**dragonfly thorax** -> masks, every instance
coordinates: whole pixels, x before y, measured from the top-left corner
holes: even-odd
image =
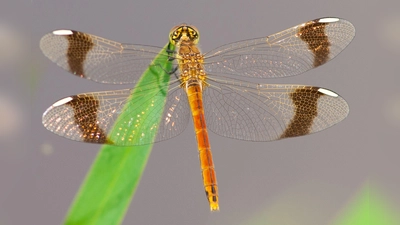
[[[177,46],[177,57],[178,65],[180,73],[181,87],[187,87],[188,83],[192,83],[192,81],[196,81],[198,83],[203,87],[206,86],[206,74],[204,71],[204,65],[203,67],[204,60],[204,56],[200,52],[195,43],[187,42],[181,42],[181,44]]]

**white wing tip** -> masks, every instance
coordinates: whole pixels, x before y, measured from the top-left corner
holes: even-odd
[[[73,31],[71,30],[56,30],[52,32],[54,35],[61,35],[59,36],[68,35],[72,35],[73,33]]]
[[[67,103],[71,101],[72,100],[74,99],[71,97],[67,97],[65,98],[60,100],[56,102],[52,105],[52,107],[56,107]]]
[[[339,95],[334,92],[327,89],[321,88],[318,89],[319,92],[332,97],[339,97],[337,96]]]
[[[329,23],[336,22],[340,20],[339,18],[332,17],[328,17],[326,18],[322,18],[317,21],[320,23]]]
[[[44,118],[47,114],[50,111],[54,108],[65,104],[73,100],[73,98],[71,97],[67,97],[65,98],[64,98],[56,102],[45,111],[42,116]]]

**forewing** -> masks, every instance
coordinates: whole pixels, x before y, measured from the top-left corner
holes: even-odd
[[[246,40],[224,45],[205,54],[205,71],[211,74],[233,75],[256,78],[266,78],[283,77],[296,75],[321,65],[332,59],[342,51],[351,41],[355,35],[355,28],[351,23],[345,20],[337,18],[321,18],[304,23],[267,37]]]
[[[40,42],[40,47],[44,54],[48,58],[59,66],[75,75],[89,79],[98,82],[103,83],[124,84],[137,82],[141,75],[148,67],[157,54],[160,52],[161,48],[157,47],[141,45],[124,44],[105,39],[94,35],[72,30],[58,30],[43,36]],[[155,67],[160,65],[151,65]]]
[[[329,127],[341,121],[348,115],[349,109],[348,105],[344,99],[335,93],[326,89],[317,87],[301,85],[275,84],[260,84],[250,83],[224,77],[208,78],[209,87],[205,88],[204,93],[204,105],[208,128],[215,133],[230,138],[252,141],[270,141],[290,137],[300,136],[320,131]]]

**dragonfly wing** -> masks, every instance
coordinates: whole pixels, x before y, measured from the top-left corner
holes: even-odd
[[[341,52],[351,41],[355,35],[355,28],[351,23],[345,20],[336,18],[321,18],[304,23],[288,29],[273,35],[261,38],[246,40],[224,45],[205,54],[205,68],[206,72],[214,74],[233,75],[256,78],[268,78],[292,76],[302,73],[310,69],[320,66],[333,58]]]
[[[270,141],[290,137],[300,136],[320,131],[329,127],[341,121],[348,115],[349,109],[348,105],[344,99],[335,93],[326,89],[317,87],[301,85],[273,84],[260,84],[250,83],[219,76],[207,80],[210,86],[204,89],[204,107],[209,129],[215,133],[226,137],[251,141]]]
[[[148,67],[157,54],[161,51],[160,47],[140,45],[124,44],[105,39],[94,35],[72,30],[57,30],[42,37],[40,43],[40,47],[44,54],[48,58],[59,66],[75,75],[89,79],[97,82],[119,84],[135,83],[139,79],[141,75]]]
[[[180,134],[186,128],[191,116],[188,102],[186,94],[182,88],[178,86],[173,87],[171,86],[170,90],[167,97],[167,101],[164,110],[163,115],[159,124],[158,134],[156,138],[156,142],[160,141],[167,140]]]
[[[187,101],[184,92],[179,88],[175,88],[168,93],[165,107],[156,107],[148,103],[159,95],[163,97],[166,93],[148,91],[144,91],[135,94],[140,95],[135,102],[130,98],[132,93],[130,89],[110,91],[86,93],[65,98],[58,101],[48,108],[43,115],[42,121],[44,126],[49,130],[61,136],[77,141],[121,146],[142,145],[165,140],[177,136],[185,129],[190,117]],[[142,127],[136,135],[140,137],[133,141],[126,137],[132,136],[132,131],[138,126]],[[157,135],[155,139],[149,135],[153,129],[158,129]],[[128,113],[122,114],[122,110],[127,110]],[[161,120],[158,115],[162,113]],[[120,121],[118,126],[116,120]]]

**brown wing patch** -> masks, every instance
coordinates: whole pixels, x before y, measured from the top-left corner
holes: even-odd
[[[328,23],[321,23],[316,21],[312,21],[307,23],[299,29],[298,35],[303,42],[307,43],[309,49],[313,52],[314,56],[314,60],[313,67],[317,67],[325,63],[329,60],[330,45],[329,39],[325,32],[325,28]]]
[[[300,88],[295,90],[294,92],[290,93],[290,97],[294,105],[294,116],[290,122],[288,126],[284,132],[280,137],[280,139],[289,137],[293,137],[305,135],[310,133],[312,125],[314,120],[318,114],[318,106],[317,104],[319,97],[323,95],[316,87],[310,87],[308,88]]]
[[[69,46],[68,45],[67,56],[68,64],[70,68],[70,72],[78,76],[83,77],[85,76],[85,73],[83,67],[85,61],[88,53],[93,47],[94,45],[92,38],[90,36],[80,32],[75,31],[71,31],[73,32],[73,34],[64,36],[67,38]]]
[[[72,96],[73,99],[66,104],[72,107],[74,111],[74,119],[79,128],[82,133],[82,137],[83,141],[92,143],[113,144],[108,139],[107,141],[106,133],[99,127],[97,119],[97,115],[99,106],[99,101],[95,98],[91,96],[81,95],[83,96]]]

